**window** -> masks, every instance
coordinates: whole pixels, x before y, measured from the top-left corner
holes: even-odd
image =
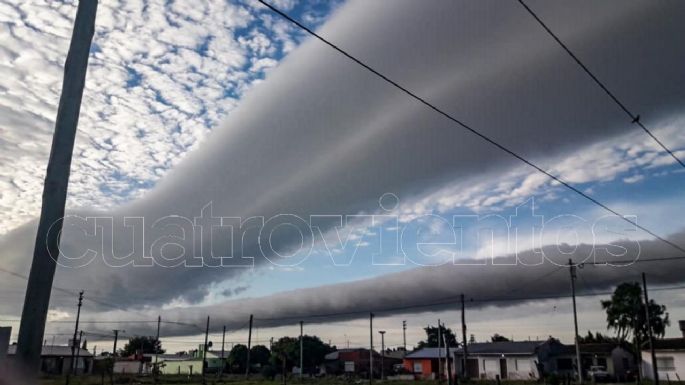
[[[604,357],[598,357],[597,360],[597,365],[600,366],[604,367],[606,370],[607,366],[607,359]]]
[[[413,366],[414,370],[414,373],[421,373],[423,372],[422,368],[423,369],[421,362],[415,362]]]
[[[656,358],[657,368],[661,371],[674,371],[675,369],[674,357],[670,356],[665,356],[667,357],[658,357]]]

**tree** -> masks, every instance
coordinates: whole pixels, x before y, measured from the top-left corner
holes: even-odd
[[[438,347],[438,327],[434,327],[430,325],[424,328],[427,337],[425,341],[419,341],[417,348],[419,349],[427,347]],[[441,334],[441,338],[444,334],[444,337],[449,345],[450,346],[457,346],[458,344],[455,336],[453,332],[450,328],[447,328],[443,325],[440,326]],[[444,345],[442,339],[439,345],[442,346]]]
[[[229,353],[227,360],[228,365],[230,369],[233,373],[245,373],[247,362],[247,354],[248,350],[246,345],[240,344],[236,344]]]
[[[642,289],[640,284],[636,282],[624,283],[617,286],[610,299],[601,301],[602,306],[605,310],[607,315],[607,328],[615,330],[616,334],[616,338],[620,341],[625,341],[631,335],[639,341],[645,341],[647,334],[647,327],[645,309],[645,305],[642,300]],[[666,306],[658,304],[651,299],[648,306],[650,317],[649,323],[653,334],[658,337],[664,337],[666,327],[670,324],[669,316],[666,310]]]
[[[250,357],[251,365],[258,365],[263,366],[269,363],[271,353],[267,347],[263,345],[254,345],[250,350]]]
[[[299,366],[300,358],[300,346],[299,337],[282,337],[273,344],[271,360],[273,365],[280,368],[283,364],[283,359],[285,359],[286,369],[290,371],[295,366]],[[303,348],[304,352],[303,363],[305,369],[311,369],[323,363],[325,359],[325,355],[335,350],[335,347],[322,342],[319,337],[306,335],[303,338]]]
[[[511,341],[507,338],[497,333],[496,333],[491,337],[491,341],[494,342],[504,342]]]
[[[121,355],[128,356],[133,355],[139,352],[143,354],[161,354],[166,351],[162,349],[161,342],[154,337],[150,336],[139,336],[135,337],[131,337],[124,347]]]
[[[604,335],[596,331],[594,335],[591,331],[588,331],[586,336],[579,336],[579,343],[615,343],[615,344],[620,342],[618,338]]]

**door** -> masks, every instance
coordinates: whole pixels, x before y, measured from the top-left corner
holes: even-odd
[[[502,379],[506,379],[507,377],[507,362],[505,358],[501,358],[500,361],[500,378]]]
[[[467,359],[466,363],[466,367],[467,377],[476,379],[479,378],[479,368],[478,359]]]

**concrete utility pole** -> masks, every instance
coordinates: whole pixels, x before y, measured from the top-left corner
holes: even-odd
[[[78,361],[80,357],[81,344],[82,342],[83,330],[79,331],[79,335],[78,339],[76,352],[74,369],[73,374],[76,376],[78,373]]]
[[[245,376],[247,378],[249,377],[250,369],[250,358],[251,340],[252,332],[253,320],[253,316],[254,315],[250,314],[249,321],[248,343],[247,350],[247,358],[246,360],[247,364]]]
[[[405,353],[406,355],[406,333],[407,325],[406,320],[404,320],[402,321],[403,335],[403,345]]]
[[[453,381],[452,374],[452,370],[449,360],[450,362],[450,351],[449,346],[446,335],[444,333],[443,335],[443,342],[445,346],[446,352],[446,365],[447,369],[448,385],[452,385],[452,379]]]
[[[300,362],[299,375],[301,381],[303,378],[303,321],[300,321],[300,349],[300,355],[299,360]]]
[[[384,369],[384,360],[385,350],[384,339],[385,331],[382,330],[378,332],[381,336],[381,363],[380,361],[381,367],[381,380],[385,380]]]
[[[35,377],[39,371],[41,348],[44,335],[51,291],[59,250],[59,244],[64,214],[70,168],[83,91],[97,8],[98,0],[80,0],[78,6],[69,51],[66,58],[62,91],[59,103],[50,155],[43,190],[41,211],[22,313],[17,346],[16,357],[25,375]]]
[[[467,377],[468,347],[467,348],[468,343],[466,338],[467,330],[465,319],[465,301],[464,294],[461,294],[461,315],[462,331],[463,353],[462,374],[463,378],[467,378]]]
[[[77,315],[75,325],[74,333],[71,346],[71,354],[70,369],[66,377],[65,383],[68,385],[69,383],[69,376],[74,372],[75,364],[74,366],[76,345],[78,344],[77,339],[80,317],[80,312],[82,304],[84,291],[80,291],[79,294],[77,310]]]
[[[371,384],[373,381],[373,322],[374,314],[370,312],[370,350],[369,355],[370,353],[369,360],[369,383]]]
[[[651,327],[649,305],[649,300],[647,287],[646,276],[644,272],[642,274],[643,287],[645,302],[645,307],[646,325],[648,333],[649,344],[650,346],[652,366],[654,379],[654,385],[659,385],[659,377],[654,344],[652,328]]]
[[[579,384],[583,384],[583,381],[581,355],[580,351],[578,329],[577,312],[575,292],[576,267],[573,263],[572,259],[569,259],[568,264],[569,264],[571,280],[572,297],[573,309],[574,321],[575,343],[576,350],[577,368],[577,372]]]

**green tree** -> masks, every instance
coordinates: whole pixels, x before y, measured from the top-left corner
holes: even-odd
[[[491,337],[491,341],[494,342],[503,342],[510,341],[508,338],[497,333],[496,333]]]
[[[240,344],[236,344],[231,350],[228,355],[227,362],[231,372],[236,373],[244,373],[246,368],[247,360],[247,354],[248,350],[246,345]]]
[[[640,284],[636,282],[624,283],[617,286],[610,299],[601,301],[602,307],[606,311],[607,319],[607,328],[615,330],[616,334],[616,338],[620,341],[625,341],[631,336],[639,341],[645,341],[647,334],[647,327],[645,309],[645,305],[642,300],[642,289]],[[668,314],[666,311],[666,306],[658,304],[652,300],[649,301],[650,324],[653,334],[658,337],[663,337],[665,333],[666,328],[670,323]]]
[[[161,354],[165,352],[162,348],[161,342],[154,337],[150,336],[137,336],[135,337],[131,337],[124,347],[122,351],[122,355],[129,356],[137,353],[142,351],[143,354]]]
[[[300,346],[299,337],[282,337],[273,344],[271,359],[272,365],[280,369],[283,364],[283,358],[285,358],[286,369],[289,371],[295,366],[299,366],[300,358]],[[303,362],[305,370],[310,371],[317,366],[323,363],[325,359],[325,355],[335,350],[335,347],[322,342],[319,337],[306,335],[303,338],[303,349],[304,353]]]
[[[263,345],[254,345],[250,350],[250,360],[251,366],[259,364],[261,366],[268,364],[270,359],[271,353],[267,347]]]
[[[438,347],[438,345],[442,346],[444,345],[443,340],[438,344],[438,327],[434,327],[430,325],[423,329],[426,333],[426,341],[420,341],[417,346],[418,349],[429,347]],[[452,347],[458,345],[455,335],[451,329],[441,325],[440,328],[441,336],[445,335],[444,336],[448,343]]]

